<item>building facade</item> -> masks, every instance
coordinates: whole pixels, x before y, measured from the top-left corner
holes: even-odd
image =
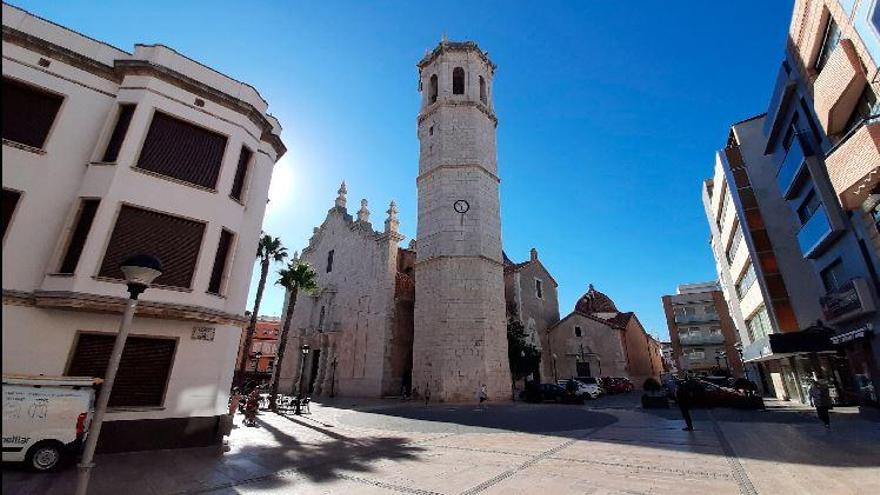
[[[256,90],[160,45],[136,45],[132,54],[87,37],[3,3],[3,331],[3,373],[103,377],[128,293],[119,266],[127,256],[142,253],[155,255],[164,263],[164,272],[142,296],[122,358],[99,447],[103,451],[209,445],[220,440],[251,273],[274,163],[284,152],[279,125]]]
[[[696,374],[726,373],[736,377],[744,377],[742,364],[736,346],[739,339],[736,328],[729,314],[726,301],[717,283],[713,281],[705,283],[683,284],[678,287],[675,295],[668,295],[661,297],[667,320],[671,343],[671,357],[675,364],[675,369]]]
[[[542,355],[547,343],[549,329],[560,320],[557,292],[558,284],[547,269],[539,259],[537,250],[532,248],[528,262],[515,263],[504,255],[504,289],[508,321],[516,321],[522,324],[528,337],[529,343],[539,350]],[[537,375],[534,379],[540,381],[553,377],[552,360],[542,359]]]
[[[247,355],[248,362],[244,378],[241,382],[246,384],[246,388],[250,388],[249,384],[268,384],[272,376],[277,357],[278,343],[280,336],[280,325],[281,321],[280,317],[260,316],[257,321],[250,349]],[[240,361],[244,354],[242,347],[244,343],[247,330],[245,326],[242,331],[235,369],[236,373],[240,368]]]
[[[880,17],[876,0],[796,1],[784,57],[778,73],[763,130],[767,139],[765,154],[772,157],[776,178],[776,193],[783,198],[798,226],[796,237],[801,255],[808,263],[821,294],[812,300],[821,304],[821,320],[833,330],[832,344],[848,358],[849,374],[838,378],[844,390],[853,392],[858,400],[876,401],[880,378],[880,348],[878,300],[880,264],[879,196],[880,170],[880,73],[877,68],[880,57]]]
[[[415,391],[446,401],[473,400],[483,384],[490,399],[510,397],[510,375],[507,352],[499,189],[496,144],[497,118],[494,111],[492,95],[495,66],[475,43],[444,40],[418,63],[422,102],[417,121],[420,146],[418,178],[418,219],[415,273],[416,295],[414,314],[413,386]]]
[[[412,280],[414,253],[397,245],[405,238],[399,232],[396,205],[392,202],[388,210],[383,231],[373,231],[367,201],[363,199],[355,218],[347,210],[346,187],[343,182],[334,204],[321,226],[316,227],[307,247],[302,251],[301,259],[315,269],[318,291],[312,294],[299,292],[289,329],[290,338],[280,370],[279,389],[284,393],[295,393],[302,389],[304,394],[319,396],[379,397],[400,394],[403,387],[411,384],[413,335],[412,310],[414,285]],[[309,347],[308,355],[301,352],[304,345]],[[289,301],[288,294],[283,315]]]
[[[663,369],[660,344],[646,332],[633,312],[620,312],[610,298],[590,285],[588,292],[578,300],[573,311],[548,329],[547,345],[542,348],[542,362],[550,364],[554,380],[576,377],[597,377],[606,376],[630,378],[638,388],[649,377],[658,378]]]

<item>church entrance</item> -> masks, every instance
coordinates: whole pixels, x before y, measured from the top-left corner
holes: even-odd
[[[321,349],[315,349],[312,353],[311,371],[309,375],[309,384],[307,389],[310,396],[314,391],[314,387],[318,372],[321,354]]]
[[[576,362],[576,367],[577,377],[591,377],[590,363],[588,362]]]

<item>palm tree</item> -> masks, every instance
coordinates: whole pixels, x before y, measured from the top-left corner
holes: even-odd
[[[289,262],[286,268],[278,271],[279,277],[275,284],[285,288],[289,295],[286,311],[284,316],[282,329],[272,381],[270,396],[272,410],[276,410],[277,406],[276,400],[279,383],[279,376],[289,334],[289,327],[300,289],[307,293],[312,293],[318,289],[316,281],[317,275],[310,265],[297,259],[295,255],[293,260]]]
[[[243,384],[249,353],[255,330],[266,281],[271,262],[281,262],[288,256],[286,248],[282,244],[279,238],[268,235],[263,232],[258,244],[256,256],[261,262],[261,275],[254,303],[253,311],[246,332],[244,344],[241,351],[241,361],[239,367],[239,385]]]

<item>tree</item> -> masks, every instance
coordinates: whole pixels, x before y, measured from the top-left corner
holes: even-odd
[[[298,260],[295,258],[288,263],[287,267],[278,271],[279,278],[275,284],[284,287],[289,295],[286,311],[284,316],[282,329],[272,381],[270,396],[272,410],[278,409],[276,400],[278,389],[280,372],[288,339],[290,324],[300,290],[309,294],[317,290],[316,274],[309,264]]]
[[[508,357],[512,381],[515,385],[516,381],[526,377],[537,369],[540,362],[540,351],[527,340],[527,336],[523,324],[517,320],[510,319],[507,328],[508,350]]]
[[[266,281],[271,263],[276,262],[282,262],[288,255],[279,238],[263,233],[259,241],[256,258],[260,260],[261,266],[261,276],[259,282],[252,312],[245,336],[244,344],[241,350],[240,363],[238,372],[239,376],[238,378],[239,382],[243,382],[247,365],[249,352],[255,331],[257,321]]]

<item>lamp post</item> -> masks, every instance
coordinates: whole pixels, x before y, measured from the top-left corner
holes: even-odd
[[[307,344],[303,344],[301,348],[302,357],[301,361],[301,365],[300,380],[297,400],[295,406],[294,415],[302,415],[302,410],[301,405],[303,398],[303,393],[305,362],[308,355],[310,351],[310,346]]]
[[[715,353],[716,366],[720,371],[720,359],[721,355],[720,351],[716,350]]]
[[[746,370],[745,364],[743,362],[743,344],[739,341],[735,343],[734,348],[737,353],[739,358],[740,366],[746,379],[748,379],[748,374]]]
[[[77,495],[86,495],[91,471],[94,466],[93,458],[120,362],[138,301],[138,296],[145,291],[154,280],[162,274],[162,265],[160,260],[153,256],[140,254],[127,258],[120,267],[126,281],[129,296],[106,370],[103,383],[96,402],[95,409],[82,455],[81,461],[78,465]]]
[[[557,355],[558,354],[554,353],[552,355],[553,365],[554,379],[554,383],[558,382],[557,360]]]
[[[336,356],[335,355],[331,363],[331,382],[330,387],[331,385],[329,397],[334,399],[335,395],[335,374],[338,363]]]

